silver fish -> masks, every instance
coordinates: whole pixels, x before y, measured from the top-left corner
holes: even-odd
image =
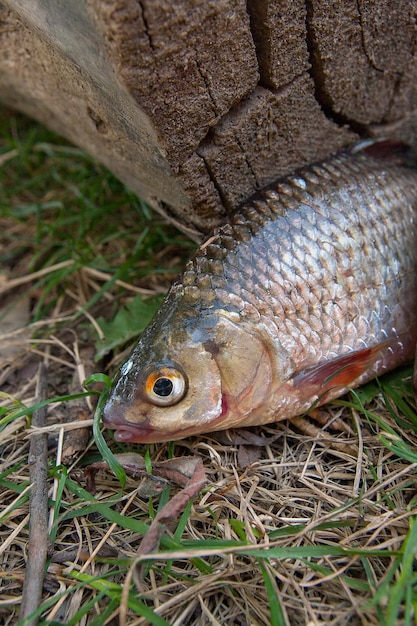
[[[226,428],[268,423],[301,415],[314,404],[322,404],[352,388],[413,358],[417,337],[417,171],[381,159],[371,158],[365,151],[340,155],[306,168],[260,191],[246,203],[201,246],[170,290],[161,308],[122,368],[103,412],[104,425],[115,430],[118,441],[152,442],[170,440]]]

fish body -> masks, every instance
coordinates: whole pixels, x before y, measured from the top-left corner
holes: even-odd
[[[362,152],[336,156],[322,163],[304,168],[280,182],[269,185],[249,200],[200,247],[170,290],[167,297],[126,363],[122,367],[103,412],[104,424],[116,430],[116,438],[121,441],[152,442],[179,439],[189,435],[227,428],[269,423],[302,414],[313,405],[323,403],[413,357],[417,338],[417,171],[369,157]]]

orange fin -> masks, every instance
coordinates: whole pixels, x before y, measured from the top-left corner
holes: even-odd
[[[390,345],[390,341],[376,346],[358,351],[349,353],[299,372],[293,378],[294,386],[300,387],[311,386],[317,387],[317,390],[326,391],[335,387],[348,387],[374,363],[380,358],[382,350],[386,349]]]

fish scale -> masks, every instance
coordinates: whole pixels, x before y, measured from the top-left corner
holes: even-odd
[[[104,411],[104,420],[120,440],[153,441],[171,439],[230,426],[258,424],[299,415],[315,402],[321,403],[409,359],[414,352],[417,330],[417,248],[416,244],[417,176],[416,171],[359,153],[340,155],[326,162],[308,167],[262,190],[246,203],[199,248],[171,289],[163,305],[118,376]],[[163,381],[153,390],[150,382],[157,376]],[[165,385],[163,396],[157,393]]]

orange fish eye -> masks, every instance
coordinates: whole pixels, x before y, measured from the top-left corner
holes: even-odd
[[[172,367],[163,367],[148,375],[145,384],[144,389],[147,399],[158,406],[169,406],[179,402],[184,396],[187,388],[185,377],[180,371]]]

